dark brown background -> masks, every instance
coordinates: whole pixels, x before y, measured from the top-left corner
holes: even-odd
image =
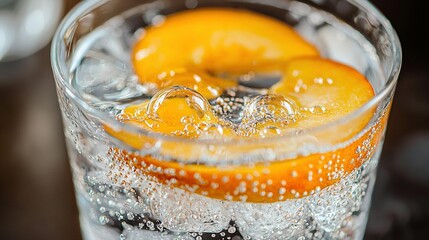
[[[34,55],[18,62],[0,64],[0,229],[0,239],[81,240],[72,183],[65,149],[60,115],[49,60],[49,46]],[[374,4],[380,8],[393,23],[402,41],[404,52],[404,64],[390,118],[384,150],[381,160],[367,232],[365,239],[429,239],[429,80],[428,41],[422,36],[427,29],[428,23],[425,9],[421,6],[424,1],[374,0]],[[67,9],[74,5],[78,0],[67,0]]]

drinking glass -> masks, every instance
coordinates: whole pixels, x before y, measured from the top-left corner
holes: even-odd
[[[87,240],[104,239],[309,239],[363,239],[376,172],[390,108],[401,64],[401,48],[397,35],[386,18],[367,1],[353,0],[271,0],[267,1],[239,0],[105,0],[80,2],[63,20],[53,40],[51,58],[64,125],[64,129],[79,211],[83,237]],[[130,50],[146,26],[163,20],[166,15],[189,9],[203,7],[223,7],[247,9],[275,18],[292,26],[306,39],[316,45],[325,57],[350,65],[366,76],[373,86],[376,95],[358,109],[337,120],[313,128],[290,132],[278,137],[269,137],[256,140],[219,138],[213,139],[184,139],[148,131],[118,120],[115,116],[123,105],[145,97],[143,89],[132,72]]]

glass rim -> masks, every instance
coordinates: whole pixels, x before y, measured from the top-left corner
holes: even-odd
[[[65,92],[73,102],[77,104],[78,108],[98,118],[115,130],[119,129],[131,133],[173,142],[217,145],[254,143],[271,141],[275,141],[298,136],[293,132],[289,132],[282,135],[264,138],[241,138],[205,139],[191,139],[154,132],[129,124],[120,121],[111,115],[101,111],[92,106],[82,99],[69,81],[69,73],[67,64],[62,49],[64,36],[66,35],[68,29],[75,23],[78,18],[87,15],[91,10],[113,0],[103,1],[83,1],[77,4],[64,18],[58,27],[52,40],[51,51],[51,64],[56,83],[62,86]],[[393,91],[396,85],[402,63],[402,51],[400,42],[397,34],[389,21],[377,8],[368,1],[350,0],[345,0],[364,12],[370,12],[380,23],[384,27],[390,47],[392,51],[391,56],[393,60],[388,73],[385,76],[387,80],[380,91],[373,96],[370,100],[357,109],[333,121],[310,128],[304,129],[306,135],[321,131],[346,123],[351,120],[355,119],[376,105]]]

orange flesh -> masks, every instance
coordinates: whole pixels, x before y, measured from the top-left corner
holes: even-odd
[[[319,58],[302,58],[290,61],[286,68],[283,75],[283,79],[272,87],[271,91],[277,94],[284,95],[296,102],[300,109],[300,115],[295,123],[288,125],[289,128],[305,129],[325,124],[339,119],[352,112],[360,107],[374,96],[374,92],[372,87],[368,80],[361,74],[351,67],[330,60]],[[336,127],[335,133],[331,138],[335,138],[337,142],[346,140],[360,131],[366,126],[373,115],[374,111],[372,109],[358,118],[360,119],[350,120],[349,125]]]
[[[158,76],[167,70],[176,69],[200,69],[207,72],[214,73],[244,74],[251,71],[268,70],[266,66],[275,63],[281,63],[296,57],[305,56],[318,56],[319,54],[316,48],[301,38],[293,29],[277,20],[255,13],[242,10],[208,8],[181,12],[167,17],[161,24],[149,27],[135,46],[132,55],[135,72],[143,83],[150,83],[159,88],[163,87],[163,79]],[[223,89],[225,86],[207,75],[202,77],[203,82],[206,82],[216,88]],[[199,92],[208,98],[216,97],[221,94]],[[192,83],[183,85],[192,89],[196,84]]]
[[[302,117],[296,124],[301,128],[312,127],[333,121],[357,109],[374,96],[372,86],[364,76],[352,68],[329,60],[318,58],[304,58],[291,61],[287,66],[282,80],[270,89],[275,93],[285,95],[296,101],[301,108]]]
[[[154,132],[190,138],[198,138],[207,126],[216,126],[221,128],[221,136],[231,138],[258,137],[258,135],[245,136],[224,125],[209,108],[207,100],[192,89],[209,98],[218,96],[226,89],[235,85],[230,81],[210,76],[207,72],[244,73],[250,71],[267,70],[265,63],[274,62],[273,66],[282,66],[283,79],[271,88],[270,92],[288,99],[295,105],[294,120],[284,125],[274,122],[265,123],[258,127],[275,127],[285,131],[303,129],[319,126],[337,119],[357,109],[374,96],[374,92],[368,80],[354,69],[335,62],[317,57],[318,53],[315,48],[304,41],[289,27],[281,23],[263,16],[245,11],[222,9],[205,9],[188,11],[170,16],[159,26],[149,28],[143,38],[136,44],[133,55],[134,66],[137,73],[143,83],[152,83],[161,88],[171,87],[160,92],[167,95],[172,86],[179,85],[190,88],[181,90],[184,94],[168,97],[157,105],[151,100],[141,104],[127,107],[119,118],[120,120]],[[112,149],[110,153],[117,160],[124,161],[135,168],[140,173],[154,178],[161,183],[166,184],[213,198],[260,203],[280,201],[309,195],[333,184],[360,166],[372,156],[382,134],[387,118],[385,114],[371,129],[357,139],[338,149],[324,153],[250,166],[231,166],[227,168],[159,160],[149,156],[141,156],[117,149]],[[373,114],[372,110],[348,124],[335,128],[327,135],[314,136],[333,144],[342,142],[356,135],[367,125]],[[151,142],[148,138],[121,131],[115,131],[106,126],[106,132],[135,148],[141,148],[145,142]],[[175,157],[180,160],[183,154],[191,154],[182,149],[182,154]],[[166,147],[165,152],[171,153],[174,159],[176,154]],[[147,51],[146,55],[138,57],[140,51]],[[314,56],[303,58],[299,56]],[[194,127],[190,128],[190,121]],[[276,108],[281,105],[272,105]]]

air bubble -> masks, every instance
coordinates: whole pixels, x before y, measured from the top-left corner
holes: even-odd
[[[155,226],[153,222],[151,221],[147,221],[146,226],[147,224],[147,226],[150,230],[154,230],[155,229],[154,226]]]
[[[102,214],[99,218],[99,220],[100,224],[104,225],[108,223],[109,222],[109,218],[103,215]]]
[[[268,126],[266,127],[259,133],[261,137],[265,137],[272,136],[281,135],[281,133],[282,133],[280,129],[274,126]]]
[[[191,124],[195,123],[195,119],[191,116],[183,116],[180,120],[181,123],[186,124]]]
[[[134,106],[127,107],[120,116],[121,120],[129,121],[142,127],[157,132],[179,136],[190,137],[198,137],[203,130],[219,121],[213,112],[207,99],[200,94],[193,90],[185,87],[175,86],[160,91],[150,100]]]
[[[153,96],[148,105],[147,110],[148,116],[153,117],[151,118],[162,120],[166,120],[162,115],[163,108],[165,107],[165,102],[172,99],[182,99],[186,102],[187,107],[189,107],[193,110],[192,115],[185,115],[189,118],[195,116],[202,118],[209,115],[210,109],[210,105],[206,99],[202,95],[195,91],[185,87],[176,86],[167,88],[160,91],[154,96]],[[183,110],[182,108],[186,106],[177,106],[177,111]],[[181,118],[183,120],[183,114]],[[170,115],[165,117],[171,117]],[[167,112],[171,113],[170,111]]]
[[[261,95],[254,98],[244,107],[243,116],[241,127],[244,133],[251,132],[252,129],[257,132],[263,137],[273,135],[277,135],[281,134],[280,128],[288,125],[296,120],[295,117],[297,113],[297,106],[289,99],[283,96],[272,94],[265,95]]]
[[[128,220],[133,220],[134,218],[134,214],[132,212],[128,212],[127,215]]]
[[[248,103],[243,112],[243,121],[257,119],[272,119],[276,121],[284,121],[288,122],[294,118],[296,111],[296,107],[294,103],[289,99],[280,95],[272,94],[266,95],[261,95],[254,98]]]

